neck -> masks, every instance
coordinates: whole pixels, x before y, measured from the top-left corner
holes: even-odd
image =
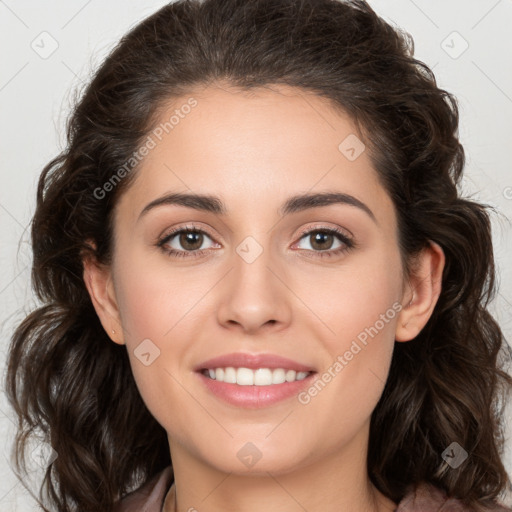
[[[175,480],[177,512],[199,511],[206,510],[210,512],[265,512],[269,510],[278,510],[282,512],[296,512],[301,509],[310,512],[338,512],[342,511],[393,512],[397,505],[380,493],[372,484],[368,477],[366,462],[366,450],[361,449],[361,439],[354,438],[350,444],[338,452],[324,456],[308,464],[297,465],[292,471],[262,471],[257,474],[244,475],[231,472],[222,472],[194,456],[181,445],[170,442]]]

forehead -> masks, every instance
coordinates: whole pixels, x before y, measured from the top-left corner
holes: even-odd
[[[185,191],[215,195],[224,198],[228,212],[243,208],[261,209],[263,205],[280,204],[294,193],[330,189],[353,195],[373,204],[376,215],[392,214],[392,202],[381,185],[368,153],[352,120],[323,97],[291,87],[273,85],[272,87],[244,90],[220,86],[210,86],[191,90],[190,94],[173,99],[159,109],[158,117],[147,138],[152,140],[151,146],[136,172],[136,178],[121,201],[130,204],[134,212],[140,212],[146,202],[170,191]]]

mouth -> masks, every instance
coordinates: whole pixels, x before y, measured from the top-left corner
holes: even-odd
[[[212,380],[242,386],[268,386],[303,380],[313,373],[312,371],[297,371],[292,369],[280,368],[260,368],[254,369],[243,367],[236,368],[232,367],[207,368],[201,371],[202,375]]]
[[[260,408],[267,407],[297,396],[299,392],[312,383],[317,371],[311,367],[283,357],[271,354],[248,354],[236,353],[222,356],[203,362],[195,368],[195,372],[209,393],[224,402],[237,407],[248,408]]]

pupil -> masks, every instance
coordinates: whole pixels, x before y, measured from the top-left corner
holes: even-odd
[[[194,245],[194,238],[196,238],[195,242],[197,245],[197,237],[203,236],[199,233],[195,233],[189,232],[182,235],[184,238],[184,244],[183,242],[183,237],[182,241],[183,247],[187,248],[188,245]],[[190,249],[194,249],[197,247],[188,247]],[[201,243],[199,243],[200,247]]]
[[[332,235],[325,233],[324,233],[319,232],[314,235],[315,244],[318,244],[316,243],[320,242],[320,249],[325,249],[325,243],[322,243],[322,241],[325,242],[325,237],[332,237]]]

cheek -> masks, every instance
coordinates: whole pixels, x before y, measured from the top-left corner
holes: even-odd
[[[168,409],[170,401],[181,400],[173,376],[179,379],[178,370],[187,346],[187,336],[183,336],[183,328],[190,320],[198,291],[187,285],[188,281],[177,272],[172,274],[152,265],[138,265],[136,259],[127,257],[117,262],[116,279],[116,295],[122,323],[125,341],[135,381],[143,399],[155,418],[161,422],[160,412]],[[162,397],[162,389],[166,389],[166,396]]]
[[[302,293],[307,293],[309,308],[328,330],[321,330],[328,335],[323,337],[332,356],[342,350],[347,349],[352,340],[358,339],[362,343],[370,339],[393,338],[398,311],[402,308],[398,302],[401,298],[402,278],[399,254],[391,249],[387,251],[368,251],[360,256],[356,256],[338,271],[329,275],[312,274],[306,278]]]
[[[310,295],[311,307],[323,321],[315,336],[323,340],[326,364],[319,376],[319,381],[300,397],[303,404],[310,403],[318,411],[332,411],[332,406],[336,404],[336,412],[331,417],[337,428],[350,429],[370,415],[385,386],[393,351],[396,325],[401,305],[399,301],[402,283],[400,262],[398,255],[371,255],[340,274],[324,286],[322,294],[317,287],[317,293]],[[329,334],[321,337],[320,332]]]
[[[172,337],[173,330],[179,329],[179,323],[192,308],[197,300],[198,293],[204,293],[204,283],[200,289],[192,285],[189,274],[178,269],[171,271],[168,266],[172,265],[164,260],[156,265],[144,260],[144,256],[138,257],[136,252],[131,258],[127,257],[117,263],[116,279],[120,286],[115,288],[122,321],[126,336],[126,342],[128,346],[134,348],[145,338],[150,338],[158,345],[165,339]],[[141,264],[136,264],[139,259]]]

